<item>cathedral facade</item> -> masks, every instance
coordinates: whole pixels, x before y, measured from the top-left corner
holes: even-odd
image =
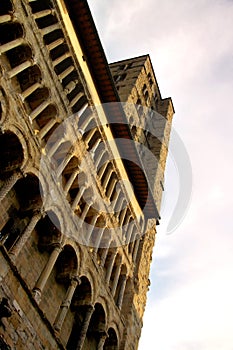
[[[0,8],[0,349],[53,350],[57,349],[78,350],[104,349],[109,350],[137,350],[149,283],[149,269],[159,217],[169,136],[174,109],[170,98],[162,99],[150,59],[148,55],[108,64],[86,0],[1,0]],[[150,150],[151,157],[145,150]]]

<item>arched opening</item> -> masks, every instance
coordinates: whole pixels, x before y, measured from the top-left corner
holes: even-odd
[[[32,111],[38,107],[38,106],[42,104],[42,102],[43,102],[48,99],[50,94],[48,88],[44,87],[40,88],[38,88],[33,92],[26,98],[26,101],[30,109],[30,111]]]
[[[93,113],[91,109],[89,108],[87,108],[81,115],[78,122],[78,128],[80,129],[84,131],[82,132],[84,132],[87,126],[93,119]],[[89,131],[92,128],[88,128]],[[95,123],[94,126],[95,128]]]
[[[50,0],[43,0],[43,2],[39,1],[30,1],[30,5],[32,9],[32,12],[35,13],[48,9],[52,9],[53,7],[53,6]]]
[[[49,104],[33,121],[33,125],[34,129],[38,130],[42,130],[44,128],[50,130],[50,128],[49,127],[51,122],[54,121],[54,125],[56,123],[57,109],[55,105]],[[48,125],[48,129],[47,127]]]
[[[23,162],[24,157],[23,150],[21,143],[18,138],[14,133],[6,131],[4,134],[0,134],[0,179],[5,179],[11,175],[14,171],[19,170]]]
[[[21,24],[16,22],[10,22],[6,23],[0,24],[0,45],[3,45],[19,38],[23,37],[24,31],[23,33],[23,28]]]
[[[97,349],[99,343],[101,339],[101,335],[105,332],[106,326],[106,319],[105,312],[103,307],[100,303],[96,303],[98,304],[95,304],[94,311],[91,318],[86,337],[83,347],[83,349],[89,350],[90,349]]]
[[[17,75],[18,81],[20,85],[22,92],[26,91],[27,89],[37,83],[40,83],[42,79],[42,74],[40,69],[39,66],[35,65],[32,66],[24,70]]]
[[[10,0],[1,0],[0,15],[0,16],[8,14],[12,12],[13,11],[13,7],[12,4]]]
[[[28,174],[27,176],[18,180],[12,188],[4,199],[3,204],[5,212],[0,215],[2,215],[1,230],[1,239],[7,251],[10,251],[20,239],[24,233],[32,218],[35,212],[42,207],[42,201],[40,193],[40,187],[38,178],[32,174]]]
[[[118,301],[118,306],[121,310],[122,316],[123,314],[126,318],[130,310],[131,304],[132,306],[133,295],[133,291],[134,289],[132,287],[132,279],[128,277],[126,280],[125,288],[123,298],[121,302],[121,306]]]
[[[82,275],[80,283],[77,287],[73,296],[71,304],[71,310],[73,314],[73,323],[72,328],[66,347],[67,350],[73,350],[77,348],[78,342],[80,342],[80,337],[83,337],[82,341],[84,342],[86,337],[93,310],[91,305],[92,297],[92,290],[91,285],[87,277],[83,276]],[[69,320],[66,320],[67,324],[70,324]],[[71,319],[71,314],[67,316]],[[65,336],[65,327],[63,333]]]
[[[56,169],[63,163],[67,156],[68,155],[70,154],[72,148],[72,144],[70,141],[66,141],[62,143],[52,155],[52,159],[51,160]]]
[[[76,179],[77,181],[79,180],[75,178],[78,176],[79,170],[80,160],[75,156],[73,156],[68,163],[64,168],[64,169],[62,172],[62,182],[63,188],[66,193],[68,193]]]
[[[72,246],[66,245],[63,249],[63,250],[60,254],[58,259],[56,263],[56,269],[57,271],[56,276],[56,280],[60,283],[67,284],[72,276],[75,276],[77,272],[77,264],[78,266],[77,256],[75,251]]]
[[[115,302],[119,308],[121,308],[124,296],[126,284],[127,269],[125,265],[122,265],[118,282],[115,295],[114,298]]]
[[[109,283],[109,286],[113,295],[115,294],[119,279],[119,276],[121,268],[121,261],[122,259],[120,255],[118,253],[115,259],[114,264],[111,275]]]
[[[53,249],[54,245],[60,242],[61,238],[61,231],[60,222],[57,216],[54,212],[50,211],[48,212],[47,212],[46,216],[41,219],[38,223],[36,227],[36,229],[38,236],[38,244],[40,251],[45,251],[45,250],[49,252]]]
[[[7,51],[6,55],[10,64],[11,68],[14,68],[18,66],[28,60],[31,60],[33,56],[33,54],[31,48],[27,45],[21,45],[16,47],[11,49],[12,50]]]
[[[111,327],[108,331],[108,337],[105,342],[103,349],[104,350],[117,350],[118,348],[118,341],[116,333],[114,329],[112,328]]]

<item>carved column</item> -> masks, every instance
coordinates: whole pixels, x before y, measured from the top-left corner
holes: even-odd
[[[0,201],[2,201],[14,186],[19,179],[22,178],[22,174],[19,172],[15,172],[10,178],[6,180],[3,186],[0,191]]]
[[[70,285],[68,288],[65,298],[62,303],[60,307],[60,309],[57,315],[56,319],[54,323],[54,327],[57,332],[60,332],[69,308],[74,294],[76,289],[77,285],[80,284],[80,279],[77,277],[73,277],[71,280]]]
[[[9,252],[9,255],[14,259],[16,258],[23,247],[31,235],[31,234],[39,220],[41,219],[42,215],[43,214],[39,211],[38,211],[36,212],[35,212],[28,225],[21,236],[17,241],[15,245],[13,246]]]
[[[85,314],[83,322],[81,328],[79,338],[77,345],[76,350],[81,350],[83,346],[86,336],[90,322],[92,315],[94,311],[94,307],[92,305],[88,305],[90,306],[87,306],[86,314]]]
[[[41,297],[41,294],[51,273],[53,269],[58,257],[62,250],[62,245],[58,243],[55,247],[51,254],[47,263],[38,280],[33,290],[35,298],[36,301],[39,302]]]
[[[125,291],[127,280],[127,276],[125,275],[124,274],[121,278],[121,286],[119,292],[117,303],[117,305],[119,308],[120,309],[121,309],[123,301]]]

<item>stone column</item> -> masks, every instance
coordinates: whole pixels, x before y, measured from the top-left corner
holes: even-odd
[[[102,159],[104,156],[106,152],[106,149],[102,149],[104,150],[100,150],[97,158],[95,161],[95,166],[97,170],[99,165],[100,164]]]
[[[31,234],[39,220],[41,219],[42,215],[43,214],[39,211],[37,212],[35,212],[28,225],[21,236],[17,241],[15,245],[10,249],[9,254],[14,260],[18,255],[21,250],[31,235]]]
[[[111,290],[113,297],[115,296],[116,291],[119,280],[121,269],[122,266],[120,262],[119,265],[117,267],[114,278],[113,283]]]
[[[97,350],[103,350],[105,342],[108,336],[109,335],[105,332],[101,332],[100,335],[99,342],[97,346]]]
[[[79,173],[79,169],[77,168],[71,175],[66,184],[64,188],[65,195],[66,194],[67,194],[71,187],[75,179]]]
[[[110,199],[114,189],[117,182],[117,179],[115,178],[113,178],[110,185],[108,190],[106,194],[106,196]],[[113,199],[114,201],[114,198]]]
[[[107,247],[103,249],[105,250],[104,251],[101,256],[101,265],[102,267],[106,264],[105,263],[107,256],[109,248]]]
[[[106,284],[109,284],[109,282],[111,275],[113,267],[117,253],[117,251],[115,252],[113,252],[110,259],[109,264],[107,268],[105,282],[106,280]]]
[[[59,140],[58,138],[51,147],[51,148],[48,149],[48,156],[49,158],[52,157],[57,150],[63,142],[65,142],[64,138],[59,138]],[[46,102],[42,102],[46,104],[47,101],[44,101]]]
[[[140,238],[136,239],[134,246],[133,257],[133,261],[135,261],[137,256],[138,248],[139,248]]]
[[[86,189],[87,185],[86,184],[82,186],[79,190],[79,191],[72,204],[72,209],[75,210],[83,194]]]
[[[87,243],[89,243],[92,233],[95,227],[95,225],[100,215],[99,213],[93,216],[88,228],[87,236],[86,239]]]
[[[18,74],[22,72],[31,66],[32,66],[33,62],[32,60],[27,60],[9,71],[8,74],[9,78],[12,78]]]
[[[57,332],[60,332],[66,316],[72,300],[74,294],[76,289],[77,285],[80,284],[80,279],[77,277],[73,277],[71,280],[70,285],[68,288],[65,298],[62,303],[60,307],[60,309],[57,315],[54,323],[54,327]]]
[[[100,180],[103,175],[109,163],[109,161],[106,161],[99,170],[98,175],[98,176]]]
[[[19,172],[15,172],[10,178],[6,180],[3,186],[0,191],[0,201],[2,201],[14,186],[19,179],[22,178],[22,174]]]
[[[48,121],[43,128],[39,131],[38,135],[37,135],[39,139],[43,139],[45,136],[52,128],[56,123],[57,121],[55,117],[54,118]]]
[[[38,89],[42,87],[41,83],[37,82],[35,83],[22,92],[21,91],[21,96],[23,100],[24,100],[28,97],[34,92]]]
[[[89,210],[92,205],[93,204],[91,200],[89,198],[89,203],[86,203],[86,204],[80,218],[83,222],[84,221],[87,214]]]
[[[106,228],[107,227],[104,227],[100,228],[100,229],[98,233],[98,236],[95,242],[95,252],[96,254],[99,248],[100,243],[103,236],[104,231]]]
[[[95,128],[94,128],[90,130],[89,131],[85,138],[84,139],[84,140],[86,144],[87,146],[88,144],[88,143],[91,139],[92,137],[95,133],[97,129]]]
[[[34,288],[33,287],[34,296],[36,301],[39,302],[41,297],[42,292],[51,273],[53,269],[58,257],[62,250],[62,245],[58,243],[55,247],[51,254],[47,263],[38,280]]]
[[[59,177],[62,173],[65,168],[73,156],[74,155],[73,151],[75,150],[71,149],[70,150],[65,157],[62,162],[57,169],[57,177]]]
[[[130,244],[129,243],[131,239],[131,236],[134,228],[134,224],[135,225],[133,221],[131,222],[133,223],[129,223],[129,228],[128,226],[127,231],[126,244]]]
[[[117,305],[119,308],[120,309],[121,309],[123,301],[125,291],[127,280],[127,276],[125,275],[123,275],[121,279],[121,286],[119,292],[117,303]]]
[[[105,191],[106,189],[106,188],[110,179],[111,176],[113,172],[113,169],[110,168],[107,173],[103,181],[103,187]]]
[[[83,345],[85,340],[88,329],[92,315],[94,311],[94,307],[92,305],[88,305],[90,306],[87,306],[86,314],[85,314],[83,322],[81,328],[78,342],[76,348],[76,350],[82,350]]]
[[[4,53],[23,44],[25,43],[25,39],[23,38],[18,38],[14,40],[0,46],[0,54]]]
[[[119,222],[120,228],[123,224],[123,223],[128,207],[127,206],[120,212],[119,218]]]

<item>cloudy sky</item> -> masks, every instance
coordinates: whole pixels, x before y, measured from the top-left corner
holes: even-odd
[[[151,272],[151,284],[139,350],[233,350],[233,189],[233,167],[232,163],[233,143],[233,0],[197,0],[193,1],[181,0],[136,0],[88,0],[109,62],[149,53],[151,58],[163,97],[172,97],[176,112],[173,126],[183,140],[191,161],[193,174],[192,196],[188,212],[176,231],[168,235],[166,229],[175,207],[178,194],[184,188],[179,186],[179,171],[169,157],[167,169],[165,202],[163,208],[163,217],[159,227]]]

